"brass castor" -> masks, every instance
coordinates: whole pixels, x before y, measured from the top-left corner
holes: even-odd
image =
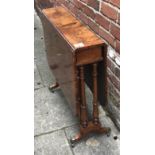
[[[59,88],[59,84],[57,82],[55,83],[50,85],[49,88],[50,92],[54,93],[55,90]]]
[[[70,138],[70,143],[72,148],[76,146],[74,145],[81,140],[82,136],[79,132],[74,138]]]

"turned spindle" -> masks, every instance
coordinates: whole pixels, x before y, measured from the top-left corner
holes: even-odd
[[[96,63],[94,64],[93,65],[93,76],[92,74],[93,78],[93,122],[95,125],[99,124],[99,120],[98,115],[99,115],[98,108],[98,99],[97,95],[98,97],[97,86],[97,63]]]
[[[88,124],[88,118],[86,106],[86,103],[85,90],[84,75],[84,67],[82,66],[80,66],[80,76],[81,90],[81,108],[80,106],[81,110],[81,119],[80,117],[81,123],[83,128],[86,128]]]
[[[80,118],[80,103],[81,99],[80,101],[81,96],[80,98],[80,92],[79,94],[80,90],[80,83],[79,70],[77,66],[76,71],[76,78],[75,76],[76,80],[75,78],[76,86],[76,104],[77,114]]]

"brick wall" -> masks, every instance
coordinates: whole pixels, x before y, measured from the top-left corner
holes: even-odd
[[[63,5],[69,9],[72,13],[84,23],[90,27],[94,32],[103,38],[108,45],[108,52],[107,61],[108,67],[107,71],[108,75],[108,93],[109,103],[107,109],[110,113],[114,120],[117,126],[119,127],[119,115],[120,97],[119,93],[120,87],[119,83],[120,79],[120,69],[119,65],[120,45],[120,0],[52,0],[50,1],[55,1],[55,3],[59,5],[59,4]]]

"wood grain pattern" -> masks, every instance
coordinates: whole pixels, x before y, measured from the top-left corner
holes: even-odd
[[[67,43],[61,36],[60,36],[53,26],[49,22],[46,18],[42,17],[44,33],[45,42],[47,53],[46,51],[48,63],[50,68],[55,75],[56,77],[57,82],[60,84],[67,83],[73,81],[74,81],[73,75],[74,73],[74,63],[73,54],[71,51],[70,45],[69,47]]]
[[[67,39],[70,44],[74,49],[76,48],[75,45],[81,43],[83,43],[83,47],[79,47],[79,48],[83,48],[95,46],[100,46],[104,44],[103,40],[100,38],[93,32],[87,27],[84,25],[78,20],[66,9],[62,7],[57,7],[53,8],[43,9],[43,13],[50,22],[54,24],[63,36]]]

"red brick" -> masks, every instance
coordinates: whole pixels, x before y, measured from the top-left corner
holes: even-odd
[[[74,16],[78,17],[80,10],[74,6],[74,10],[72,12],[76,15]]]
[[[103,0],[101,1],[110,2],[110,0],[109,0]]]
[[[120,80],[120,68],[119,67],[115,67],[115,74]]]
[[[70,9],[70,5],[68,1],[64,1],[63,3],[65,7],[68,7],[66,8]]]
[[[69,3],[69,8],[72,12],[75,6],[71,3]],[[66,5],[68,2],[69,1],[65,1]]]
[[[120,28],[119,27],[112,23],[111,22],[111,26],[110,31],[113,36],[119,40],[120,40]]]
[[[119,97],[120,95],[119,91],[114,85],[110,79],[110,77],[107,77],[108,87],[109,89],[110,87],[109,91],[111,91],[108,93],[111,93]],[[108,69],[109,71],[109,68]]]
[[[74,0],[73,3],[77,8],[82,10],[85,6],[82,2],[81,4],[81,1],[77,0]]]
[[[107,70],[108,76],[110,80],[117,89],[120,90],[120,82],[118,78],[110,71],[110,69]]]
[[[108,95],[110,98],[112,102],[115,106],[120,107],[120,97],[118,89],[117,90],[115,86],[114,86],[109,78],[107,78],[107,80],[108,90],[107,88]]]
[[[115,87],[110,79],[111,78],[107,78],[108,86],[108,90],[109,88],[108,93],[109,93],[115,96],[112,97],[116,97],[118,100],[120,98],[120,94],[118,89]]]
[[[120,0],[110,0],[110,3],[114,4],[113,5],[118,7],[119,9],[120,7]]]
[[[54,3],[55,6],[58,6],[59,4],[60,3],[56,0]]]
[[[59,5],[61,5],[59,4],[65,2],[62,0],[55,0],[57,1],[53,3],[57,3]]]
[[[105,39],[113,48],[114,46],[114,38],[111,34],[107,33],[104,29],[99,28],[99,35]]]
[[[113,60],[109,57],[107,57],[107,65],[113,73],[115,73],[115,69],[116,65]]]
[[[99,9],[99,1],[97,0],[87,0],[87,4],[93,8],[98,11]]]
[[[107,67],[111,68],[111,64],[112,66],[110,58],[108,56],[107,58]]]
[[[98,11],[99,11],[99,1],[97,0],[80,0],[89,6],[93,8]]]
[[[118,14],[117,10],[111,7],[111,6],[104,2],[102,2],[101,5],[101,13],[113,20],[116,21],[117,19],[117,14]]]
[[[95,20],[96,22],[107,30],[109,30],[110,23],[105,17],[100,15],[101,14],[96,14]]]
[[[107,78],[107,85],[108,91],[107,89],[108,95],[111,95],[112,92],[114,87],[112,83],[108,77]]]
[[[120,95],[119,90],[114,87],[111,89],[113,89],[112,94],[113,98],[115,101],[113,102],[119,109],[120,105]]]
[[[93,31],[98,34],[99,34],[99,26],[93,21],[89,19],[88,20],[88,24]]]
[[[88,25],[88,18],[83,12],[79,12],[79,19],[84,22],[84,23]]]
[[[79,2],[80,4],[79,0],[74,0],[73,3],[78,9],[79,7]]]
[[[120,26],[120,13],[118,13],[117,22]]]
[[[67,0],[65,6],[68,7],[71,12],[76,16],[78,16],[79,12],[79,10],[73,3],[69,3],[68,5],[67,1],[68,2]]]
[[[83,12],[87,14],[87,15],[93,19],[95,18],[95,14],[93,10],[86,6],[83,8]]]
[[[87,4],[88,0],[79,0]]]
[[[109,57],[107,57],[107,67],[110,68],[111,71],[119,80],[120,76],[120,68],[119,68],[117,64],[116,66],[116,63]]]
[[[118,40],[116,40],[116,53],[117,51],[120,55],[120,41]]]

